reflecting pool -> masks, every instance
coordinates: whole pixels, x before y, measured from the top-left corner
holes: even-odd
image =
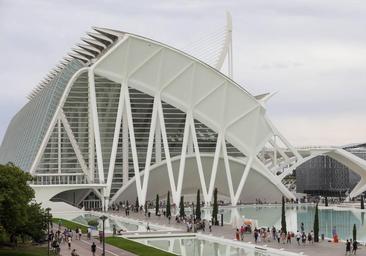
[[[346,239],[352,237],[352,233],[353,225],[356,224],[357,230],[357,237],[359,241],[366,241],[365,211],[357,209],[330,208],[320,207],[319,210],[319,214],[320,234],[324,234],[328,238],[332,237],[332,231],[334,228],[341,239]],[[234,226],[239,226],[244,219],[253,219],[257,227],[270,227],[274,226],[278,228],[281,226],[281,205],[245,205],[247,206],[229,207],[224,207],[219,210],[219,214],[223,213],[224,223],[233,225]],[[310,232],[313,228],[315,209],[315,205],[290,205],[286,207],[286,215],[287,229],[295,232],[300,229],[301,223],[304,223],[305,231]],[[203,210],[202,215],[210,219],[212,210],[209,208]]]
[[[135,241],[167,251],[178,255],[187,256],[214,256],[229,255],[236,256],[271,256],[300,255],[298,254],[261,247],[257,247],[243,243],[236,245],[236,242],[232,242],[228,240],[222,241],[218,241],[212,240],[206,236],[197,235],[197,237],[167,237],[161,238],[157,237],[151,238],[142,238],[132,239]]]

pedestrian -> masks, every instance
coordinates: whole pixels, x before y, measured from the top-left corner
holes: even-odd
[[[314,242],[312,242],[313,239],[310,231],[308,234],[308,240],[309,244]]]
[[[291,232],[288,232],[287,237],[287,244],[291,244]]]
[[[70,236],[68,236],[67,240],[68,244],[68,248],[70,251],[71,247],[71,242],[72,240]]]
[[[240,235],[238,227],[236,230],[236,240],[239,241],[240,239]]]
[[[306,235],[304,231],[301,236],[302,240],[302,243],[305,244],[306,242]]]
[[[87,232],[87,236],[88,240],[91,240],[91,233],[92,231],[90,227],[88,227]]]
[[[93,244],[92,243],[91,248],[92,256],[95,256],[96,250],[96,245],[94,241]]]
[[[78,226],[75,230],[76,236],[76,240],[78,240],[79,236],[79,229]]]
[[[79,254],[77,254],[76,249],[73,249],[71,253],[71,256],[79,256]]]
[[[102,242],[102,235],[103,237],[102,231],[99,231],[99,240],[101,244]]]
[[[82,234],[82,232],[80,228],[78,228],[79,232],[79,240],[81,240]]]
[[[351,252],[351,244],[349,240],[347,238],[346,245],[346,254],[344,255],[349,256]]]
[[[358,244],[356,240],[354,240],[352,246],[352,254],[355,255],[356,255],[356,252],[358,248]]]
[[[240,229],[241,241],[245,240],[244,239],[244,226],[242,225]]]
[[[212,232],[212,221],[210,219],[209,224],[209,232]]]
[[[146,225],[147,232],[150,232],[151,231],[150,228],[149,222],[147,222],[147,227]]]
[[[258,239],[258,234],[259,236],[257,229],[255,229],[254,232],[255,243],[257,243]]]
[[[300,245],[300,241],[301,235],[299,231],[297,231],[296,235],[296,239],[299,246]]]
[[[302,234],[305,230],[304,227],[304,223],[302,221],[301,224],[301,232]]]

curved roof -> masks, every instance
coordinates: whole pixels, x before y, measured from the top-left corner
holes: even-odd
[[[142,91],[152,96],[158,96],[164,101],[186,112],[191,112],[194,117],[215,131],[225,131],[225,136],[229,142],[239,149],[247,156],[256,154],[273,134],[271,127],[265,116],[265,108],[255,97],[228,77],[204,63],[178,50],[152,40],[131,34],[125,34],[122,40],[117,43],[91,67],[97,74],[118,83],[128,83],[128,86]]]

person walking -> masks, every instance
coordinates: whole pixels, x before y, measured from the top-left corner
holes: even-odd
[[[68,248],[70,251],[71,247],[71,242],[72,240],[70,236],[68,236],[67,240],[68,244]]]
[[[356,252],[358,248],[358,244],[356,240],[354,240],[352,246],[352,254],[355,255],[356,255]]]
[[[93,244],[92,243],[91,248],[92,256],[95,256],[96,250],[96,245],[94,241]]]
[[[351,244],[349,240],[347,238],[346,245],[346,254],[344,255],[349,256],[351,252]]]
[[[209,224],[209,232],[212,232],[212,221],[210,219]]]
[[[299,246],[300,245],[300,241],[301,235],[299,231],[297,231],[296,235],[296,239]]]
[[[240,241],[240,233],[238,227],[236,230],[235,236],[236,234],[236,240],[239,241]]]

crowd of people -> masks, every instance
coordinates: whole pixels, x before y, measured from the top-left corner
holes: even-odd
[[[249,234],[253,233],[254,241],[256,243],[276,241],[277,243],[288,244],[293,243],[293,240],[296,240],[297,245],[314,244],[314,232],[311,230],[310,232],[306,233],[304,228],[304,224],[302,222],[300,228],[296,233],[291,231],[286,232],[285,230],[277,229],[273,226],[272,228],[267,227],[263,228],[254,228],[253,231],[251,225],[243,225],[236,229],[235,239],[239,241],[243,241],[245,234]]]

